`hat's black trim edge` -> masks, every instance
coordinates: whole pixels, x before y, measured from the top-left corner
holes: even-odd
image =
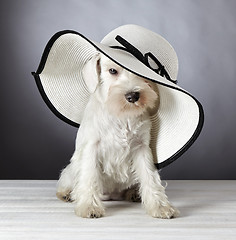
[[[37,70],[35,74],[40,74],[43,70],[45,66],[47,58],[51,49],[51,48],[57,39],[61,36],[65,34],[72,33],[82,36],[82,35],[75,31],[71,30],[62,30],[64,31],[60,31],[54,34],[48,42],[45,48],[41,58],[40,63]]]
[[[202,106],[200,102],[195,98],[189,94],[197,103],[199,108],[199,120],[198,125],[195,131],[192,136],[189,140],[182,148],[169,158],[161,163],[158,164],[158,163],[154,165],[158,168],[156,169],[161,169],[167,166],[176,160],[188,150],[196,140],[200,134],[202,130],[204,123],[204,111]]]
[[[198,106],[199,110],[199,120],[198,125],[192,136],[186,144],[178,151],[169,158],[161,163],[156,163],[155,165],[157,169],[161,169],[167,166],[176,160],[189,149],[196,140],[200,134],[203,127],[204,121],[204,111],[202,106],[200,102],[193,96],[187,92],[182,89],[148,78],[137,73],[127,68],[113,59],[100,49],[92,42],[84,36],[76,31],[70,30],[63,30],[54,34],[47,44],[42,55],[39,66],[36,72],[32,72],[33,77],[34,76],[37,86],[42,97],[45,102],[49,108],[58,118],[71,125],[78,128],[80,126],[78,123],[74,122],[67,118],[63,115],[56,109],[48,98],[43,88],[39,75],[43,70],[47,60],[48,55],[54,42],[61,36],[65,34],[74,34],[78,35],[86,40],[99,51],[116,63],[127,70],[137,75],[145,78],[151,81],[159,84],[182,92],[188,95],[194,99]]]
[[[33,77],[34,76],[36,84],[41,95],[44,101],[48,107],[58,118],[67,123],[77,128],[79,128],[80,125],[78,123],[74,122],[67,118],[58,111],[51,102],[47,96],[45,92],[42,84],[39,75],[34,72],[32,72]]]

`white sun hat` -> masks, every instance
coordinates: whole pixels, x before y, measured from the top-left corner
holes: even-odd
[[[86,62],[99,52],[105,55],[113,61],[127,70],[137,75],[145,78],[157,84],[160,102],[158,110],[151,116],[152,124],[150,146],[152,150],[154,158],[154,163],[158,169],[163,168],[177,159],[190,147],[197,138],[201,132],[204,120],[204,115],[202,106],[198,100],[188,92],[177,85],[178,61],[177,56],[172,46],[161,36],[145,28],[135,25],[125,25],[117,28],[105,36],[101,43],[90,40],[76,31],[67,30],[56,33],[49,41],[45,48],[37,71],[32,73],[36,81],[39,90],[44,100],[48,106],[59,118],[76,127],[80,125],[86,105],[90,97],[90,93],[82,76],[82,69]]]

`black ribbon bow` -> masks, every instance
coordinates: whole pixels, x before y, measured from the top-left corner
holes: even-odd
[[[117,46],[111,46],[111,48],[119,49],[127,51],[148,67],[154,71],[161,76],[176,84],[177,84],[177,80],[172,80],[167,72],[165,68],[154,55],[150,52],[144,54],[144,55],[135,47],[126,40],[119,35],[117,35],[115,39],[122,45],[125,47]],[[154,68],[150,65],[149,60],[149,58],[153,60],[156,64],[158,67],[159,68]]]

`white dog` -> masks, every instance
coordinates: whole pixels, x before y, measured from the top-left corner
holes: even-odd
[[[165,193],[165,188],[161,185],[161,181],[157,170],[154,164],[151,150],[149,146],[150,142],[150,132],[151,126],[150,115],[153,109],[158,107],[158,91],[156,85],[143,78],[137,76],[117,65],[102,54],[98,54],[86,63],[83,69],[83,76],[89,89],[92,94],[84,112],[84,116],[77,135],[76,144],[76,148],[70,163],[62,172],[58,184],[57,195],[61,200],[68,201],[75,201],[75,212],[78,216],[90,218],[97,218],[103,216],[105,212],[102,200],[112,199],[117,198],[117,193],[129,200],[138,200],[140,196],[142,202],[148,214],[154,217],[165,218],[171,218],[178,215],[178,210],[171,206]]]

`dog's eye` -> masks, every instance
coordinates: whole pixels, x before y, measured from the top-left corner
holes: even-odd
[[[113,75],[117,74],[118,73],[116,69],[112,68],[110,70],[109,68],[109,73]]]

